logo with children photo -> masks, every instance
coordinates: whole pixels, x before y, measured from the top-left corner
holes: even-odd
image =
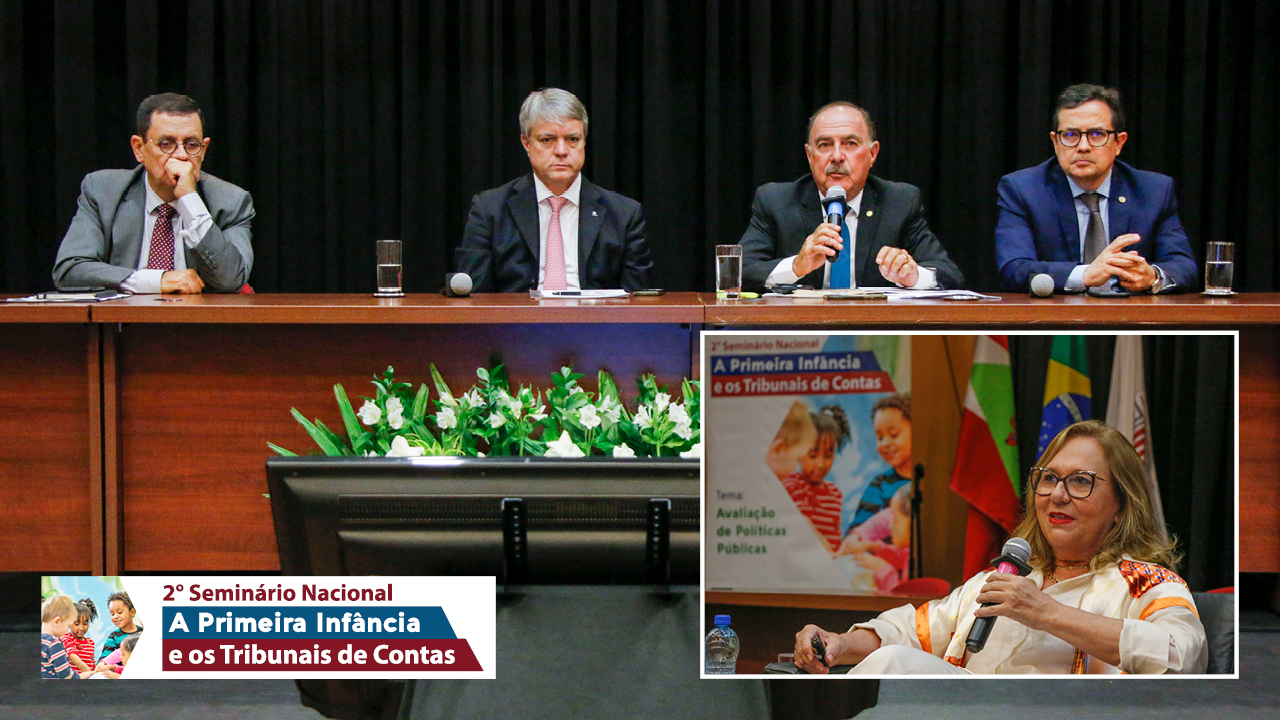
[[[44,576],[41,615],[41,676],[48,679],[244,679],[270,677],[333,679],[370,677],[401,678],[492,679],[496,677],[496,599],[494,577],[418,576],[368,577],[287,576],[271,579],[256,576],[131,576],[126,577]]]
[[[708,499],[707,579],[711,588],[836,590],[859,593],[887,592],[907,577],[911,548],[912,437],[910,383],[910,338],[895,336],[816,335],[809,336],[726,335],[708,341],[709,399],[706,407]]]

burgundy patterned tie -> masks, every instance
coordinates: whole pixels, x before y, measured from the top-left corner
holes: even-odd
[[[543,289],[551,291],[567,290],[564,248],[559,214],[561,209],[567,201],[564,197],[553,196],[548,198],[553,212],[548,226],[544,272]]]
[[[175,241],[171,219],[177,212],[175,208],[168,204],[162,204],[153,211],[156,217],[148,255],[147,269],[173,270],[174,265]]]

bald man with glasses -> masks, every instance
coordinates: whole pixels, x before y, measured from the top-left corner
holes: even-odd
[[[1133,292],[1184,292],[1198,289],[1196,265],[1185,230],[1180,223],[1172,177],[1139,170],[1117,159],[1128,137],[1118,90],[1083,84],[1070,86],[1059,96],[1049,135],[1057,156],[1037,166],[1005,175],[998,187],[999,222],[996,231],[996,251],[1001,290],[1012,292],[1027,292],[1033,276],[1043,273],[1053,276],[1055,288],[1080,293],[1095,287],[1117,287]]]
[[[131,146],[139,164],[131,170],[102,170],[91,173],[82,180],[78,209],[58,251],[52,278],[59,289],[78,287],[106,287],[134,293],[177,293],[236,292],[246,285],[253,261],[250,226],[254,211],[250,193],[200,170],[210,142],[204,135],[201,111],[195,101],[184,95],[166,93],[148,97],[139,107]]]

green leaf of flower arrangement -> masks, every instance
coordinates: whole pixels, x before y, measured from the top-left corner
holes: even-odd
[[[314,423],[306,419],[295,407],[291,412],[325,454],[329,456],[341,456],[350,452],[344,452],[341,441],[330,431],[317,419]]]
[[[296,457],[298,454],[272,443],[268,442],[268,446],[279,455],[289,457]]]
[[[433,362],[430,366],[430,372],[439,397],[446,400],[442,401],[447,405],[453,405],[456,401],[448,386],[434,364]],[[441,400],[438,400],[436,405],[440,406]]]
[[[361,427],[355,412],[342,385],[334,384],[334,393],[337,400],[343,422],[352,448],[358,452],[358,448],[363,442],[367,434]]]
[[[426,384],[420,385],[413,404],[411,418],[416,423],[420,425],[425,421],[428,398],[428,389]]]

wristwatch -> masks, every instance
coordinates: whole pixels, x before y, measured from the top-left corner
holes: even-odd
[[[1163,291],[1168,283],[1166,281],[1166,276],[1159,266],[1153,265],[1152,267],[1155,272],[1155,278],[1152,284],[1146,290],[1151,294],[1157,294]]]

